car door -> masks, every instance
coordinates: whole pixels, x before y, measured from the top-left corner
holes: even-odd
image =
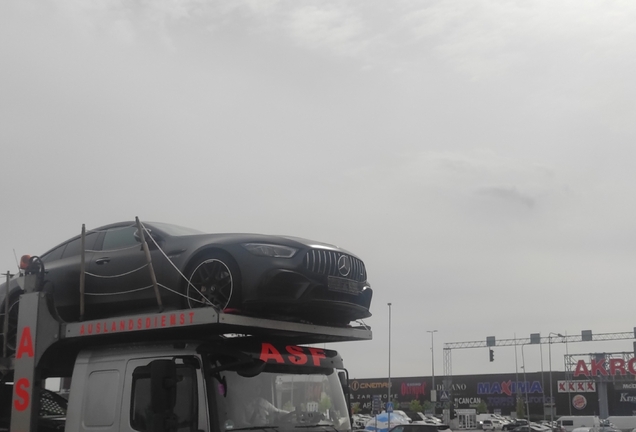
[[[79,290],[81,259],[82,258],[81,237],[78,236],[41,256],[45,269],[45,289],[52,294],[56,309],[61,318],[66,321],[76,321],[79,315]],[[85,235],[85,262],[90,264],[93,254],[93,249],[99,234],[95,232],[90,232]]]
[[[110,227],[103,232],[98,242],[98,249],[93,256],[89,268],[90,275],[87,276],[86,287],[88,303],[94,306],[99,306],[98,316],[112,312],[109,308],[116,307],[120,310],[127,310],[144,305],[138,304],[155,298],[145,254],[139,241],[135,237],[136,227],[131,224],[127,225]]]

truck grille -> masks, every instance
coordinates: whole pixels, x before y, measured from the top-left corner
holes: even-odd
[[[363,262],[359,259],[350,255],[339,252],[316,249],[307,252],[304,259],[304,266],[309,272],[353,280],[359,282],[363,282],[367,280],[366,270]],[[340,272],[338,266],[339,259],[344,256],[350,263],[350,272],[344,277]]]

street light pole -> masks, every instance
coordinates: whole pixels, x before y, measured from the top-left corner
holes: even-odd
[[[389,335],[388,339],[389,343],[388,348],[388,400],[387,404],[391,404],[391,307],[392,303],[387,303],[388,307],[388,327]],[[387,426],[389,430],[391,426],[391,414],[387,408],[388,425]]]
[[[526,407],[526,417],[528,421],[529,423],[530,421],[530,410],[529,406],[528,389],[528,382],[526,376],[526,369],[524,352],[524,348],[525,344],[522,344],[522,349],[521,347],[522,355],[522,365],[524,376],[524,387],[525,391]]]
[[[431,334],[431,345],[432,367],[432,381],[431,398],[431,402],[433,402],[433,395],[435,395],[435,401],[433,407],[433,414],[437,413],[436,412],[437,398],[435,382],[434,363],[434,333],[438,331],[439,330],[434,330],[430,331],[426,331]]]
[[[548,337],[549,341],[549,370],[550,368],[549,374],[550,396],[550,415],[551,425],[554,421],[554,410],[553,387],[552,375],[551,356],[551,343],[552,335],[560,337],[564,337],[560,333],[556,333],[550,332]]]
[[[434,362],[434,333],[438,332],[438,330],[434,330],[430,331],[426,331],[431,334],[431,346],[432,366],[432,391],[436,391],[435,383]]]

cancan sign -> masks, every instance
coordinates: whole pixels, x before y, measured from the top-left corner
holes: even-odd
[[[597,360],[592,360],[589,365],[583,360],[578,360],[574,374],[574,377],[583,376],[587,377],[594,376],[611,376],[632,374],[636,376],[636,357],[626,361],[624,359],[616,358],[610,359],[607,362],[605,359]]]

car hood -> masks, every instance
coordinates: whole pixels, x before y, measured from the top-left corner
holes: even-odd
[[[183,241],[189,242],[196,236],[196,243],[201,244],[207,243],[210,244],[238,244],[254,242],[271,243],[300,248],[313,248],[337,251],[346,253],[355,257],[355,254],[331,244],[307,239],[293,236],[257,234],[251,233],[218,233],[214,234],[205,234],[190,236],[186,236],[179,238]]]

